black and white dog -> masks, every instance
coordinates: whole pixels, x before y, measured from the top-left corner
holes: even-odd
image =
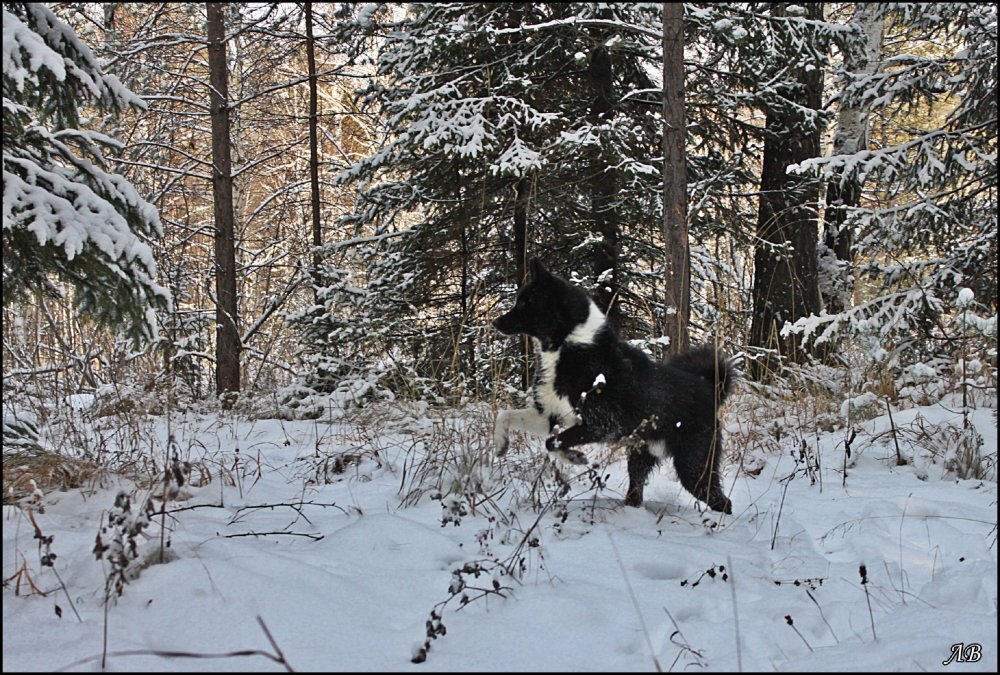
[[[625,503],[631,506],[642,506],[643,488],[650,471],[668,454],[672,456],[683,487],[716,511],[733,512],[720,482],[721,436],[716,416],[717,408],[732,388],[735,377],[726,359],[710,346],[694,348],[673,357],[666,365],[655,362],[639,349],[617,338],[602,312],[583,290],[548,272],[537,258],[531,260],[530,280],[518,292],[515,307],[492,323],[502,334],[526,334],[535,339],[538,361],[533,389],[534,408],[500,411],[495,422],[494,440],[498,454],[506,453],[511,428],[546,437],[546,449],[574,463],[586,463],[585,455],[573,447],[583,444],[624,440],[629,447],[628,470],[630,481]]]

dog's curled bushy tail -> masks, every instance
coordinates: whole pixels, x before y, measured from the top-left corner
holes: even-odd
[[[733,390],[737,376],[729,360],[724,354],[710,344],[691,348],[673,356],[669,362],[670,366],[680,369],[703,378],[710,386],[714,385],[716,396],[716,405],[719,406]]]

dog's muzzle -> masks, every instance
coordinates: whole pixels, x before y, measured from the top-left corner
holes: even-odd
[[[508,315],[503,315],[493,320],[492,325],[494,328],[503,334],[508,335],[512,334],[515,332],[510,325],[510,319]]]

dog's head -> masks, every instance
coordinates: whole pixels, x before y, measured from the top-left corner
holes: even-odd
[[[584,291],[548,271],[537,257],[530,261],[529,279],[519,291],[513,308],[493,321],[493,326],[505,335],[525,334],[538,339],[546,349],[560,345],[574,328],[588,320],[590,300]]]

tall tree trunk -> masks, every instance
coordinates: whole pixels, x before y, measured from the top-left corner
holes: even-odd
[[[667,355],[676,354],[689,345],[690,300],[690,268],[688,234],[686,217],[687,181],[685,148],[686,132],[684,101],[684,50],[683,3],[668,3],[663,6],[663,144],[664,157],[663,176],[663,226],[665,246],[665,302],[667,313],[664,333],[670,337]]]
[[[240,339],[238,331],[232,167],[230,149],[230,124],[228,104],[228,67],[227,63],[224,19],[226,3],[207,3],[207,26],[213,166],[213,192],[215,227],[216,317],[216,390],[218,394],[240,391]]]
[[[514,245],[515,273],[518,286],[524,284],[527,271],[527,216],[530,191],[532,182],[530,176],[524,176],[518,180],[515,186],[513,221],[514,221]],[[525,335],[521,337],[523,360],[523,364],[521,373],[522,387],[526,390],[530,385],[531,347],[531,339]]]
[[[850,269],[853,259],[853,233],[845,224],[848,209],[860,205],[862,186],[858,175],[846,176],[837,175],[827,185],[824,233],[825,250],[820,254],[831,257],[830,264],[839,270],[821,290],[829,313],[841,312],[849,305],[852,288]],[[856,3],[852,20],[861,30],[861,39],[844,57],[844,66],[847,73],[870,75],[876,71],[880,57],[884,16],[877,3]],[[842,99],[832,150],[834,155],[849,155],[867,148],[868,122],[867,111],[852,101]]]
[[[313,28],[313,10],[311,2],[306,2],[305,7],[306,49],[309,84],[309,132],[312,235],[314,249],[313,260],[313,277],[317,280],[322,259],[319,249],[323,242],[322,237],[320,213],[321,209],[319,181],[318,134],[318,110],[317,77]]]
[[[818,287],[818,213],[819,183],[813,177],[787,174],[788,166],[820,155],[820,128],[811,128],[798,117],[785,111],[767,110],[757,230],[758,243],[755,252],[755,271],[752,291],[754,311],[749,342],[753,346],[771,349],[794,361],[801,361],[804,355],[797,335],[782,337],[780,333],[784,324],[820,311],[821,303]],[[800,91],[798,103],[812,110],[821,110],[822,80],[820,69],[797,70],[795,90]],[[807,19],[822,20],[822,3],[806,3]],[[758,362],[756,375],[762,375],[773,363]],[[773,14],[781,10],[773,5]]]
[[[617,299],[619,288],[618,258],[620,233],[615,202],[617,195],[617,182],[615,172],[598,147],[595,151],[591,170],[591,206],[595,229],[602,239],[592,250],[591,255],[592,270],[597,280],[594,296],[598,305],[607,315],[609,321],[616,330],[621,328]],[[594,96],[590,109],[590,118],[593,125],[602,124],[610,120],[614,101],[613,66],[611,57],[602,42],[592,52],[589,70]]]
[[[462,219],[460,236],[461,256],[461,320],[457,337],[460,345],[464,345],[464,349],[460,348],[460,355],[464,352],[465,357],[461,362],[460,372],[471,376],[474,372],[473,364],[474,360],[474,335],[470,331],[463,342],[462,337],[471,321],[470,256],[469,233],[469,220],[467,215]]]
[[[471,256],[469,238],[469,231],[471,215],[467,197],[467,192],[460,169],[456,167],[454,177],[455,192],[458,205],[457,220],[458,232],[460,275],[459,301],[460,317],[455,336],[455,362],[458,372],[468,375],[473,374],[474,349],[473,336],[471,332],[464,341],[463,336],[471,320],[471,299],[470,274]]]

